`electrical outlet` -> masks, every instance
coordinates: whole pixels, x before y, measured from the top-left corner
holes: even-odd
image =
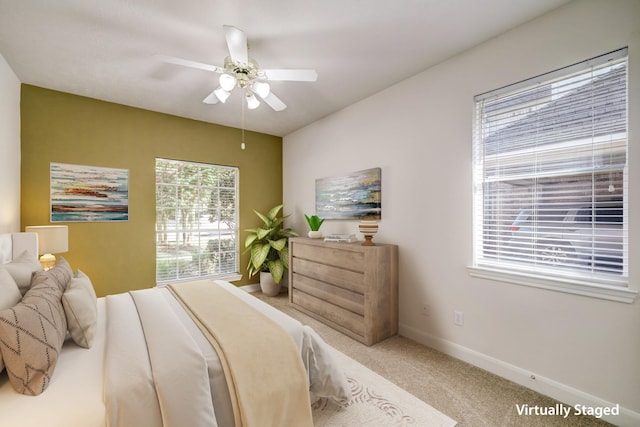
[[[463,326],[464,324],[464,313],[461,311],[455,310],[454,313],[454,324],[458,326]]]
[[[423,316],[427,317],[430,316],[430,310],[431,312],[430,305],[428,304],[424,303],[421,305],[421,309],[420,312]]]

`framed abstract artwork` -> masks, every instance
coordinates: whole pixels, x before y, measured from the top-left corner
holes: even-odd
[[[123,221],[127,221],[129,213],[128,190],[128,169],[120,169],[58,163],[50,163],[50,192],[51,222]]]
[[[381,168],[371,168],[346,175],[316,179],[316,213],[319,217],[327,219],[381,220]]]

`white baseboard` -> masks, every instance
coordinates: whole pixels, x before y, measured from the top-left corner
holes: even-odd
[[[582,405],[595,408],[614,407],[617,403],[612,403],[551,379],[544,377],[503,361],[460,345],[423,332],[409,326],[401,324],[399,328],[399,334],[442,352],[448,355],[466,362],[542,394],[548,396],[568,405]],[[601,418],[619,427],[627,427],[640,426],[640,413],[619,406],[619,415],[605,415]]]

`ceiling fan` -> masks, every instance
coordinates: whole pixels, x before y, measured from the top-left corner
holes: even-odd
[[[261,69],[256,61],[248,56],[248,47],[246,35],[243,31],[233,26],[224,25],[223,28],[230,56],[225,58],[223,67],[216,66],[180,58],[158,54],[156,57],[165,62],[183,66],[215,72],[220,74],[218,87],[202,101],[209,104],[223,103],[230,97],[231,91],[237,87],[244,90],[244,94],[248,109],[256,109],[260,104],[258,97],[276,111],[283,111],[287,106],[272,92],[268,81],[317,81],[317,72],[312,69]]]

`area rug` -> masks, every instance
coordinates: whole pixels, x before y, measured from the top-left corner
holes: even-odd
[[[335,357],[343,367],[351,388],[353,396],[346,406],[342,407],[324,398],[317,401],[312,405],[314,427],[402,427],[406,426],[435,427],[455,427],[456,422],[414,396],[342,353],[336,350]]]

